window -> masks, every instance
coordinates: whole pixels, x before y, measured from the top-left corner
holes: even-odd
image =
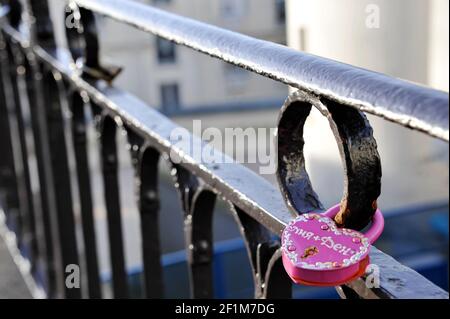
[[[165,84],[161,85],[160,89],[161,99],[161,105],[162,109],[168,113],[170,113],[179,109],[180,104],[179,93],[179,88],[178,84],[174,83],[175,84]]]
[[[232,95],[241,94],[246,91],[247,86],[251,78],[251,73],[246,70],[228,63],[224,63],[224,68],[225,88],[227,91],[227,93]]]
[[[176,59],[176,51],[175,44],[169,41],[159,37],[157,37],[157,52],[158,62],[161,63],[175,63]]]
[[[281,24],[285,24],[286,17],[285,4],[285,0],[275,0],[276,18],[277,23]]]
[[[247,9],[248,4],[246,0],[221,0],[220,5],[220,14],[222,19],[226,21],[233,22],[238,22],[243,18],[245,17]]]

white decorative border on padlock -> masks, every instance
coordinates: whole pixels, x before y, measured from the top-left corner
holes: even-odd
[[[295,266],[307,269],[318,270],[325,269],[340,268],[349,266],[358,263],[367,252],[370,246],[369,240],[362,234],[356,231],[344,228],[342,229],[337,228],[335,222],[331,219],[324,216],[320,216],[320,214],[303,214],[292,220],[291,220],[283,233],[282,242],[282,249],[284,253]],[[324,262],[308,263],[303,261],[299,263],[297,252],[288,250],[288,247],[292,246],[293,242],[290,238],[291,233],[287,231],[294,231],[293,226],[296,222],[306,222],[311,218],[315,218],[318,222],[325,223],[334,234],[338,236],[344,233],[353,237],[361,238],[361,244],[360,251],[356,253],[349,258],[344,259],[342,265],[338,267],[334,266],[332,261]]]

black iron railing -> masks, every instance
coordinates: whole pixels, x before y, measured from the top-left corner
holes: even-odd
[[[14,233],[21,252],[29,261],[32,275],[45,274],[40,279],[48,298],[102,297],[94,225],[91,182],[86,141],[86,125],[94,125],[100,135],[102,174],[104,182],[114,297],[128,297],[120,210],[116,134],[119,129],[126,130],[134,165],[142,234],[143,282],[146,297],[163,297],[158,221],[158,164],[161,158],[169,162],[184,210],[184,224],[192,297],[213,297],[212,254],[212,220],[215,200],[219,195],[228,203],[245,240],[254,278],[255,298],[291,297],[291,284],[281,264],[278,236],[295,214],[322,208],[304,169],[302,125],[313,105],[329,118],[347,169],[347,189],[338,220],[344,225],[360,229],[370,221],[379,193],[381,167],[371,128],[362,112],[368,112],[448,142],[448,94],[296,51],[286,47],[252,38],[168,13],[136,2],[123,0],[73,0],[66,14],[76,18],[76,28],[67,28],[66,33],[70,52],[56,45],[47,3],[43,0],[2,1],[0,45],[0,192],[5,224]],[[111,84],[120,70],[103,66],[99,58],[94,13],[103,15],[297,88],[298,92],[289,97],[283,109],[278,130],[279,179],[282,193],[261,177],[239,164],[205,163],[188,148],[168,138],[177,125],[147,105]],[[417,273],[372,247],[371,261],[380,266],[380,287],[369,288],[362,278],[336,289],[343,298],[448,298],[448,294]],[[77,245],[67,143],[73,144],[77,178],[76,185],[80,200],[84,249],[82,253]],[[79,264],[80,258],[86,261],[88,289],[71,289],[64,284],[66,265]],[[30,143],[37,159],[38,195],[32,188],[30,169]],[[73,115],[66,121],[61,106],[67,103]],[[202,145],[201,139],[191,136],[185,145]],[[88,106],[96,117],[93,123],[86,122]],[[170,163],[169,153],[183,159],[180,164]],[[224,158],[219,151],[211,150],[212,157]],[[28,126],[32,128],[32,141],[27,136]],[[363,194],[354,191],[357,187],[368,190]],[[365,161],[355,163],[355,156]]]

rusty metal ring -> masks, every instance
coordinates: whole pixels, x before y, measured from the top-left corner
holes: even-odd
[[[69,50],[76,65],[82,68],[97,69],[99,66],[99,47],[94,14],[89,10],[79,7],[75,2],[71,2],[66,6],[65,13],[65,27],[68,46]]]
[[[304,92],[298,91],[289,96],[280,112],[277,135],[277,148],[278,162],[277,176],[280,188],[286,203],[289,208],[300,214],[312,211],[323,210],[323,206],[313,188],[306,169],[303,151],[304,147],[303,128],[312,106],[318,109],[328,120],[337,142],[344,169],[344,192],[340,211],[335,218],[337,225],[360,230],[369,224],[376,210],[381,188],[381,164],[376,142],[373,136],[373,131],[365,115],[357,109],[315,96]]]

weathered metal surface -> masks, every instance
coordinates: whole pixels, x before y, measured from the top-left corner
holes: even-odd
[[[366,284],[366,278],[359,279],[347,285],[359,295],[363,298],[380,298],[403,299],[449,299],[448,292],[438,287],[424,277],[413,270],[401,264],[390,256],[371,246],[371,254],[370,252],[371,263],[379,267],[380,281],[380,287],[369,289]]]
[[[15,159],[20,161],[21,170],[20,183],[23,188],[23,196],[20,203],[23,215],[24,235],[22,239],[24,240],[26,252],[30,257],[33,273],[36,269],[39,255],[38,247],[36,218],[35,217],[38,206],[32,192],[30,171],[28,142],[26,138],[27,133],[27,129],[25,125],[25,113],[29,113],[29,105],[27,97],[25,78],[26,69],[24,65],[24,55],[19,48],[17,44],[12,43],[11,45],[7,46],[7,50],[10,62],[9,66],[10,81],[14,99],[12,100],[15,108],[11,110],[15,119],[18,131],[16,143],[19,149],[20,159]]]
[[[297,51],[284,46],[246,36],[197,21],[172,14],[149,6],[142,3],[123,0],[74,0],[78,5],[104,15],[188,47],[297,88],[311,92],[342,104],[353,106],[361,110],[448,141],[449,137],[449,119],[448,94],[403,81],[377,73]]]
[[[317,108],[328,121],[335,137],[344,168],[344,188],[340,211],[335,218],[338,225],[353,229],[360,230],[369,224],[377,207],[377,200],[381,190],[381,165],[376,143],[372,133],[372,128],[363,113],[355,109],[324,100],[304,92],[295,92],[287,100],[280,112],[277,134],[277,144],[278,166],[277,175],[279,184],[287,204],[292,209],[299,214],[314,211],[321,211],[323,207],[313,189],[306,170],[305,161],[303,152],[305,141],[303,137],[303,128],[312,107]]]

